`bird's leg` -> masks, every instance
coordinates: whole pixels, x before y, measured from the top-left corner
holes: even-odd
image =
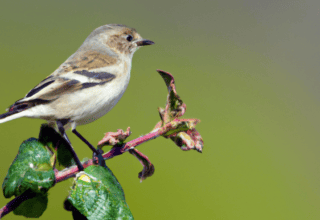
[[[71,153],[79,170],[79,171],[83,171],[84,169],[84,168],[77,155],[74,150],[68,137],[65,132],[65,130],[61,121],[58,121],[56,122],[59,130],[64,139],[68,142],[68,146]]]
[[[97,149],[90,144],[76,129],[72,129],[72,132],[86,144],[93,152],[93,157],[98,157],[98,159],[99,165],[104,166],[105,166],[105,162],[102,156],[103,151],[101,149]]]

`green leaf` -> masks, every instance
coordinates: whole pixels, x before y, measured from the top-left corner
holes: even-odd
[[[91,220],[110,219],[133,219],[133,217],[126,202],[125,201],[125,197],[121,186],[114,175],[112,173],[107,167],[95,166],[90,166],[82,172],[78,173],[73,187],[67,201],[83,215],[87,217],[87,219]],[[72,211],[72,208],[67,209]]]
[[[68,197],[64,202],[64,206],[65,210],[69,211],[73,211],[72,212],[73,219],[80,220],[87,220],[86,216],[82,215],[70,202],[68,199]]]
[[[13,212],[16,215],[20,215],[24,216],[28,218],[39,218],[43,213],[46,210],[48,202],[47,194],[37,194],[36,196],[32,198],[25,201],[18,206]]]
[[[55,175],[53,168],[54,162],[54,156],[49,149],[36,139],[34,138],[30,138],[22,143],[20,147],[17,155],[10,167],[2,185],[4,197],[8,198],[20,195],[27,190],[35,193],[35,197],[29,199],[20,204],[14,211],[14,214],[31,218],[32,217],[37,218],[41,216],[46,209],[48,201],[47,194],[48,189],[54,185]]]
[[[30,138],[22,143],[19,149],[18,155],[17,155],[9,169],[4,181],[2,185],[4,195],[7,199],[14,195],[17,196],[21,195],[23,192],[29,189],[34,192],[42,194],[47,192],[48,189],[54,185],[55,178],[55,174],[53,169],[52,158],[53,156],[49,150],[41,143],[35,138]]]
[[[68,144],[64,138],[53,128],[51,127],[47,124],[42,124],[40,131],[39,137],[39,141],[49,148],[56,156],[57,162],[56,160],[55,168],[59,170],[62,170],[75,164],[73,157],[67,146],[68,146]]]

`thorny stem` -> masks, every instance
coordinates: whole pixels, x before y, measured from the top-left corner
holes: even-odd
[[[129,150],[134,148],[139,145],[148,141],[156,138],[166,133],[171,130],[175,130],[173,129],[170,122],[162,127],[151,132],[143,136],[130,141],[122,145],[121,147],[115,146],[107,153],[103,154],[103,158],[106,160],[110,159],[114,157],[122,154]],[[23,202],[35,196],[33,192],[26,191],[26,192],[10,201],[7,205],[0,209],[0,219],[12,211],[16,208]],[[56,183],[60,182],[76,175],[79,171],[77,166],[73,166],[61,171],[55,170],[55,175]],[[83,163],[83,167],[86,168],[94,164],[94,161],[91,159]]]

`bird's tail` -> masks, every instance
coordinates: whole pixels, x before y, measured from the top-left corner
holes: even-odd
[[[27,116],[29,116],[30,112],[28,111],[24,111],[34,106],[35,104],[35,102],[19,102],[20,100],[17,101],[17,102],[12,105],[8,108],[8,112],[4,113],[5,114],[0,115],[0,124],[9,121],[19,118]]]
[[[9,121],[19,118],[26,116],[27,116],[27,112],[21,111],[10,111],[5,113],[1,115],[0,116],[0,124]]]

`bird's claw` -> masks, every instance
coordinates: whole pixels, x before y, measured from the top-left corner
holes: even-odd
[[[93,161],[96,162],[94,163],[99,165],[105,167],[106,165],[105,161],[102,155],[103,151],[103,150],[98,148],[97,151],[99,153],[93,152]]]

